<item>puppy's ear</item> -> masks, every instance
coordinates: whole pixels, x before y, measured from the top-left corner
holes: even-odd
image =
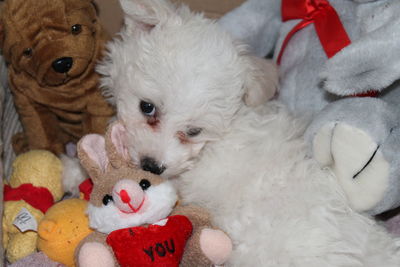
[[[247,66],[248,66],[245,79],[245,89],[244,100],[247,106],[257,106],[266,102],[274,97],[278,89],[279,79],[278,73],[278,69],[275,63],[271,60],[269,60],[252,55],[246,55]]]
[[[105,173],[109,164],[109,160],[107,156],[106,151],[105,140],[103,136],[96,134],[89,134],[82,137],[78,144],[78,156],[81,162],[81,163],[88,173],[93,180],[97,180],[101,175]]]
[[[170,16],[174,14],[175,7],[169,1],[165,0],[120,0],[120,3],[124,13],[125,13],[125,24],[126,30],[130,33],[134,33],[138,31],[144,32],[142,31],[148,32],[152,30],[155,26],[166,21]]]
[[[127,132],[122,122],[116,121],[108,127],[105,140],[106,144],[106,149],[111,165],[115,168],[119,168],[125,166],[132,166],[133,163],[129,154],[127,144],[128,140],[127,139]]]

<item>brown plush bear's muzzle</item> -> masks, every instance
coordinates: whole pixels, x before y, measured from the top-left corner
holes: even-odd
[[[64,47],[63,43],[70,40],[59,40],[49,45],[44,46],[38,50],[33,60],[35,63],[36,71],[36,79],[39,84],[43,86],[56,86],[67,83],[71,80],[82,75],[86,71],[88,71],[88,66],[92,61],[95,44],[94,39],[85,38],[86,43],[84,45],[80,44],[72,48],[68,47]]]

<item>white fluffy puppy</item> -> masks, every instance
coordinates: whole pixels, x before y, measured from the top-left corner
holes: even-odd
[[[176,7],[163,0],[120,0],[126,16],[126,26],[119,39],[110,44],[107,59],[99,66],[99,71],[106,76],[102,81],[112,99],[117,104],[119,118],[125,127],[125,131],[117,135],[127,146],[127,152],[142,168],[176,180],[184,201],[202,204],[211,210],[217,224],[227,231],[234,241],[234,250],[228,266],[331,267],[396,267],[400,266],[399,242],[394,239],[371,219],[352,210],[336,180],[329,172],[320,169],[314,161],[306,157],[306,147],[303,142],[304,120],[293,118],[279,103],[272,103],[256,108],[250,108],[244,104],[243,97],[251,86],[257,86],[254,75],[259,66],[247,55],[244,47],[236,43],[213,22],[191,12],[185,7]]]

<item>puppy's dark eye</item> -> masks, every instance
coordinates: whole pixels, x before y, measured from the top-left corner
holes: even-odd
[[[151,185],[150,181],[149,181],[146,179],[142,179],[139,184],[142,189],[143,190],[147,190]]]
[[[190,129],[186,132],[187,136],[192,137],[198,136],[202,131],[202,128],[192,128]]]
[[[107,194],[107,195],[104,196],[102,200],[102,201],[104,205],[108,205],[109,203],[113,201],[113,197],[112,196]]]
[[[27,48],[23,51],[23,55],[26,57],[31,57],[33,53],[33,52],[32,48]]]
[[[145,116],[154,116],[156,111],[154,104],[148,102],[142,101],[140,103],[140,109]]]
[[[72,26],[71,29],[71,33],[74,35],[79,35],[77,34],[81,33],[82,29],[82,26],[79,24],[76,24]]]

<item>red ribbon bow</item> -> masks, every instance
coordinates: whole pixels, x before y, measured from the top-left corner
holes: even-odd
[[[313,23],[322,46],[329,59],[342,49],[351,43],[351,41],[346,32],[335,9],[331,6],[327,0],[282,0],[282,19],[284,22],[289,20],[302,19],[289,33],[286,37],[282,45],[281,50],[277,59],[278,65],[280,63],[283,52],[292,36],[298,31],[312,23]]]
[[[351,41],[337,13],[327,0],[282,0],[282,19],[284,22],[289,20],[302,19],[288,34],[283,42],[280,52],[277,59],[277,63],[281,64],[281,58],[286,47],[292,37],[296,32],[313,23],[318,37],[327,57],[331,58],[338,52],[351,43]],[[371,91],[353,95],[359,97],[375,97],[378,95],[378,91],[371,90]]]
[[[23,184],[16,188],[13,188],[8,185],[4,185],[4,201],[16,201],[23,200],[36,209],[40,210],[44,213],[54,204],[54,200],[53,196],[47,188],[43,187],[37,187],[31,184]]]

